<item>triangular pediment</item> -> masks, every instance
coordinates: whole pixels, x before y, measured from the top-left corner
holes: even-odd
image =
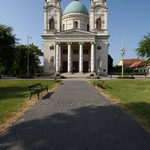
[[[87,31],[76,29],[70,29],[72,30],[67,30],[55,33],[55,35],[59,35],[57,36],[61,35],[59,36],[64,35],[62,36],[69,35],[90,35],[88,36],[93,35],[95,36],[97,34],[94,32]]]

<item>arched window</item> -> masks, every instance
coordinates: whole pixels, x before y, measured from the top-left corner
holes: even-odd
[[[74,23],[74,28],[77,29],[78,29],[78,22],[76,20]]]
[[[97,30],[101,30],[101,19],[99,18],[96,23],[97,27]]]
[[[54,29],[54,19],[50,19],[49,22],[49,29]]]

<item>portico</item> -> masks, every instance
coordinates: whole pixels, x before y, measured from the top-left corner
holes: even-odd
[[[90,72],[94,72],[95,61],[94,60],[95,56],[94,49],[95,42],[91,43],[92,42],[57,42],[56,45],[56,72],[59,73],[66,72],[70,73],[75,72],[83,73]]]

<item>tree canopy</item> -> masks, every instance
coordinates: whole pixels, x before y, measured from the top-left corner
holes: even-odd
[[[148,35],[143,37],[143,38],[138,44],[138,48],[135,50],[138,56],[144,58],[144,57],[150,59],[150,33],[148,33]]]
[[[18,45],[16,48],[17,53],[16,54],[16,61],[15,61],[17,72],[20,74],[26,74],[27,72],[27,64],[28,50],[27,45]],[[40,62],[39,56],[43,56],[43,54],[39,48],[38,50],[38,47],[34,45],[33,46],[33,42],[30,46],[29,44],[29,67],[30,73],[34,73],[36,68],[37,69],[38,69]]]
[[[8,27],[4,25],[1,25],[0,23],[0,66],[7,68],[8,72],[9,71],[13,64],[15,56],[15,50],[16,52],[15,46],[17,42],[17,39],[16,39],[14,34],[11,32],[13,31],[12,27]]]
[[[2,72],[7,74],[16,72],[18,74],[26,74],[27,72],[27,64],[28,50],[27,45],[18,45],[18,40],[12,32],[13,31],[12,27],[8,27],[0,24],[0,75],[3,67],[4,69],[4,71]],[[38,47],[32,44],[30,45],[29,46],[29,61],[30,67],[29,69],[32,74],[36,72],[39,68],[40,62],[39,56],[43,56],[43,54],[39,48],[38,50]]]

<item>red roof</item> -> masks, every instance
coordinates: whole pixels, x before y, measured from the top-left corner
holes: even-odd
[[[141,62],[143,60],[141,59],[125,59],[124,58],[123,63],[125,67],[130,67],[133,63],[137,62]]]
[[[146,61],[141,61],[139,62],[135,62],[129,66],[130,68],[141,67],[146,65]]]

